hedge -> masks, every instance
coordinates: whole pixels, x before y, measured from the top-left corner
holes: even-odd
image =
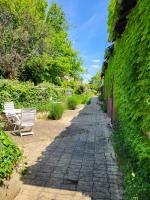
[[[134,199],[143,200],[149,199],[150,185],[150,141],[147,136],[147,133],[150,132],[150,53],[150,25],[149,20],[150,0],[138,0],[136,6],[129,15],[127,24],[125,30],[120,38],[116,39],[115,43],[113,56],[109,60],[108,67],[105,73],[105,78],[104,82],[105,90],[105,100],[112,96],[112,86],[114,81],[114,98],[116,117],[119,122],[120,129],[118,131],[117,141],[120,145],[120,148],[125,155],[130,164],[128,170],[128,172],[135,174],[135,178],[128,176],[128,182],[125,176],[125,181],[126,199],[130,200]],[[116,13],[115,9],[114,13]]]
[[[22,107],[34,107],[38,110],[42,110],[49,109],[49,103],[51,100],[58,101],[62,101],[65,97],[65,89],[54,85],[49,83],[44,83],[37,86],[34,86],[34,84],[30,82],[20,82],[16,80],[5,80],[1,79],[0,82],[0,111],[4,110],[3,109],[4,102],[11,101],[12,101],[15,103],[15,107],[21,108]]]

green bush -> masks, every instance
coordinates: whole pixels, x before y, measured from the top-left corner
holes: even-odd
[[[39,111],[48,111],[49,109],[50,103],[52,100],[57,101],[61,101],[65,99],[65,89],[62,88],[49,83],[45,83],[34,86],[33,83],[29,82],[21,82],[14,80],[2,80],[1,78],[0,83],[0,111],[4,110],[3,109],[4,102],[9,101],[13,101],[15,105],[15,107],[21,108],[22,107],[34,107]]]
[[[22,152],[20,150],[14,143],[8,135],[1,129],[0,130],[0,183],[2,183],[4,179],[5,179],[11,175],[17,164],[20,160],[22,156]]]
[[[86,104],[88,105],[91,104],[91,98],[89,98]]]
[[[103,102],[104,100],[104,99],[103,95],[99,95],[98,97],[99,101]]]
[[[101,107],[102,111],[106,113],[107,113],[107,107],[105,102],[102,102]]]
[[[50,119],[57,120],[61,118],[64,112],[64,105],[60,103],[53,103],[51,106],[50,112],[48,118]]]
[[[50,108],[51,110],[52,101],[48,101],[50,102],[46,102],[43,104],[39,103],[39,105],[37,105],[37,110],[40,112],[49,112]]]
[[[86,104],[88,102],[89,98],[87,95],[83,95],[81,98],[81,104]]]
[[[84,93],[85,91],[85,86],[83,85],[79,85],[76,90],[75,93],[80,95]]]
[[[84,95],[82,96],[81,97],[81,104],[90,104],[91,102],[91,97],[88,95]]]
[[[77,105],[80,104],[80,100],[78,96],[70,96],[72,97],[68,97],[67,102],[67,107],[72,110],[76,109]]]

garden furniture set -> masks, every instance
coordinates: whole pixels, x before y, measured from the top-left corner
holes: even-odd
[[[32,130],[35,123],[36,117],[36,109],[27,108],[19,109],[15,109],[14,104],[13,102],[5,102],[4,105],[4,112],[8,121],[9,124],[13,125],[14,131],[13,129],[13,133],[17,133],[17,131],[20,135],[21,136],[34,134]]]

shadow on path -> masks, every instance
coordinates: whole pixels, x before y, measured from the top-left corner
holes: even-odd
[[[93,98],[92,103],[81,110],[78,116],[71,121],[71,125],[64,130],[59,136],[55,138],[54,142],[49,145],[42,153],[38,159],[35,165],[30,166],[26,175],[22,177],[22,181],[24,185],[30,185],[45,188],[53,188],[59,191],[64,190],[76,191],[81,193],[85,196],[89,197],[89,199],[98,200],[119,200],[123,199],[122,197],[121,176],[118,170],[117,164],[110,138],[110,131],[107,127],[107,116],[101,112],[97,103],[97,98]],[[46,197],[42,199],[56,199],[54,198],[46,198]],[[80,199],[74,197],[75,200]],[[70,200],[73,198],[70,195]],[[32,200],[32,193],[31,198]]]

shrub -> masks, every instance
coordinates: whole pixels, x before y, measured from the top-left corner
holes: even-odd
[[[22,152],[20,150],[7,134],[1,129],[0,130],[0,183],[2,183],[5,178],[9,177],[12,173],[17,164],[20,160],[22,156]]]
[[[84,104],[90,104],[91,102],[91,97],[88,95],[83,95],[81,98],[81,103]]]
[[[72,97],[68,97],[67,102],[67,107],[72,110],[76,109],[77,106],[80,102],[79,98],[76,96],[70,96]]]
[[[48,118],[50,119],[57,120],[61,118],[64,112],[64,105],[60,103],[53,103],[51,106],[50,112]]]
[[[77,93],[75,94],[83,94],[85,91],[85,86],[83,85],[79,85],[75,92]]]
[[[39,103],[38,107],[37,105],[37,110],[40,112],[46,112],[44,111],[48,112],[49,112],[49,111],[51,108],[52,102],[50,101],[51,102],[47,102],[43,104],[41,103],[42,104]]]
[[[102,102],[101,107],[102,111],[106,113],[107,113],[107,107],[105,102]]]
[[[86,104],[88,105],[91,104],[91,98],[89,98]]]
[[[13,101],[15,104],[15,106],[20,108],[23,107],[35,107],[37,110],[42,111],[48,111],[49,109],[49,102],[52,100],[61,101],[65,99],[65,89],[62,88],[49,83],[43,83],[36,86],[32,85],[34,84],[30,82],[21,82],[14,80],[0,80],[0,111],[2,111],[4,102],[9,101]]]
[[[84,95],[80,98],[82,98],[81,101],[82,104],[86,104],[89,98],[87,95]]]
[[[103,95],[99,95],[98,97],[99,101],[103,101],[102,102],[104,101],[104,96]]]

